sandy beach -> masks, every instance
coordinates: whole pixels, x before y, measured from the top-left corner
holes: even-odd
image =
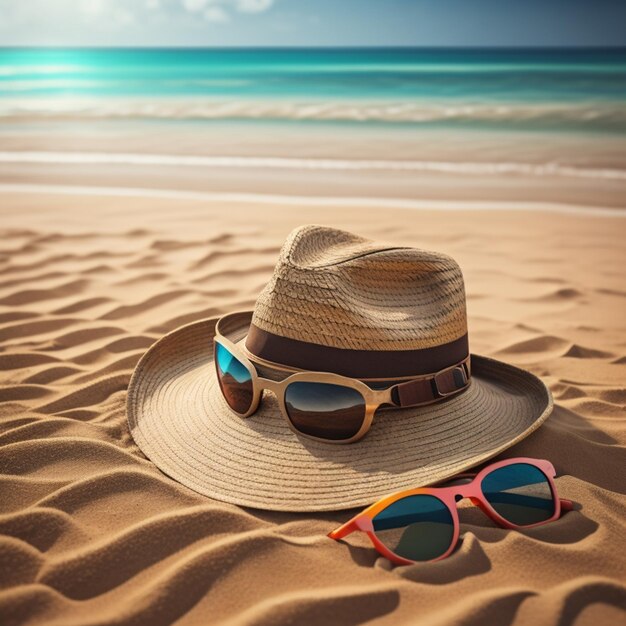
[[[319,188],[305,171],[301,181],[276,168],[272,175],[290,183],[271,187],[272,178],[232,168],[210,170],[216,179],[227,175],[244,182],[224,194],[195,168],[171,168],[167,178],[147,166],[21,164],[2,167],[0,190],[0,418],[0,620],[4,625],[189,624],[562,624],[618,624],[626,607],[625,564],[621,548],[625,529],[624,481],[626,338],[624,181],[610,181],[599,198],[590,182],[576,182],[584,191],[574,194],[568,181],[547,177],[527,195],[510,193],[525,186],[524,179],[473,177],[474,185],[449,174],[420,174],[436,194],[390,193],[395,183],[377,176],[377,195],[342,173],[314,172],[330,184]],[[141,453],[130,436],[125,415],[126,388],[136,361],[158,337],[182,324],[250,307],[270,276],[282,241],[292,228],[305,222],[332,225],[389,242],[438,250],[457,258],[466,280],[471,350],[527,368],[549,384],[557,406],[545,426],[501,457],[526,456],[551,459],[557,470],[560,495],[575,501],[575,510],[554,523],[522,534],[498,528],[474,510],[463,510],[463,545],[443,562],[393,568],[355,535],[342,545],[324,536],[353,513],[273,514],[208,500],[166,477]],[[20,147],[42,151],[41,141],[26,137]],[[406,209],[394,204],[393,196],[413,198]],[[422,184],[404,175],[407,186]],[[368,204],[349,199],[369,196]],[[306,202],[284,196],[309,196]]]

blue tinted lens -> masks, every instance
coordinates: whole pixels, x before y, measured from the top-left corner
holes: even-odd
[[[453,539],[454,529],[452,514],[446,505],[434,495],[419,494],[406,497],[393,503],[379,513],[373,520],[375,534],[392,552],[404,558],[415,561],[429,561],[442,555],[449,549]]]
[[[251,374],[247,368],[225,347],[216,341],[216,364],[219,383],[224,397],[231,408],[238,413],[245,414],[250,409],[253,399],[253,386]]]
[[[365,416],[365,400],[361,393],[355,389],[334,384],[318,383],[302,381],[289,384],[285,393],[285,404],[290,421],[299,432],[321,438],[336,440],[349,439],[357,434],[363,424]]]
[[[482,481],[481,486],[483,494],[492,507],[501,517],[514,524],[521,526],[529,525],[550,519],[553,515],[555,509],[554,498],[547,478],[542,471],[531,465],[523,463],[517,463],[491,471]]]

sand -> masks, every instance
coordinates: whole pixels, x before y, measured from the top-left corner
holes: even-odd
[[[118,191],[0,187],[0,623],[72,625],[119,624],[392,624],[618,624],[626,611],[625,507],[626,285],[624,281],[626,220],[615,212],[616,193],[606,211],[582,210],[579,203],[533,204],[533,213],[521,203],[497,206],[438,202],[437,210],[327,201],[305,205],[286,200],[278,206],[247,198]],[[465,273],[472,350],[530,369],[550,386],[557,404],[553,415],[535,434],[503,455],[548,458],[557,466],[557,489],[577,507],[554,524],[522,533],[497,528],[473,510],[465,510],[465,535],[457,552],[443,562],[393,568],[356,535],[339,544],[324,535],[354,512],[307,515],[263,513],[209,500],[165,477],[141,452],[130,437],[125,414],[126,388],[134,365],[148,346],[165,332],[191,321],[250,306],[269,277],[283,239],[294,225],[313,222],[336,226],[395,243],[432,248],[455,256]],[[48,184],[43,169],[39,178],[4,174],[2,183]],[[102,184],[116,175],[105,171],[95,182],[67,174],[62,184]]]

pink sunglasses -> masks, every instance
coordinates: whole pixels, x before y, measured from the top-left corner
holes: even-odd
[[[472,479],[469,483],[444,487],[430,487],[407,490],[386,497],[372,505],[329,534],[330,538],[338,540],[357,530],[367,534],[377,551],[395,564],[404,565],[420,562],[440,560],[450,555],[457,545],[460,532],[457,502],[467,497],[496,523],[504,528],[519,529],[535,527],[558,519],[563,512],[572,510],[572,501],[558,498],[554,477],[557,473],[550,461],[525,458],[515,458],[491,464],[476,474],[461,474],[451,480]]]

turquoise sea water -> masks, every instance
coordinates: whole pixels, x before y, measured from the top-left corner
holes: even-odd
[[[626,133],[626,50],[435,50],[411,49],[313,50],[188,50],[154,49],[126,50],[0,49],[0,117],[55,117],[217,119],[324,120],[350,124],[479,125],[513,128]]]

